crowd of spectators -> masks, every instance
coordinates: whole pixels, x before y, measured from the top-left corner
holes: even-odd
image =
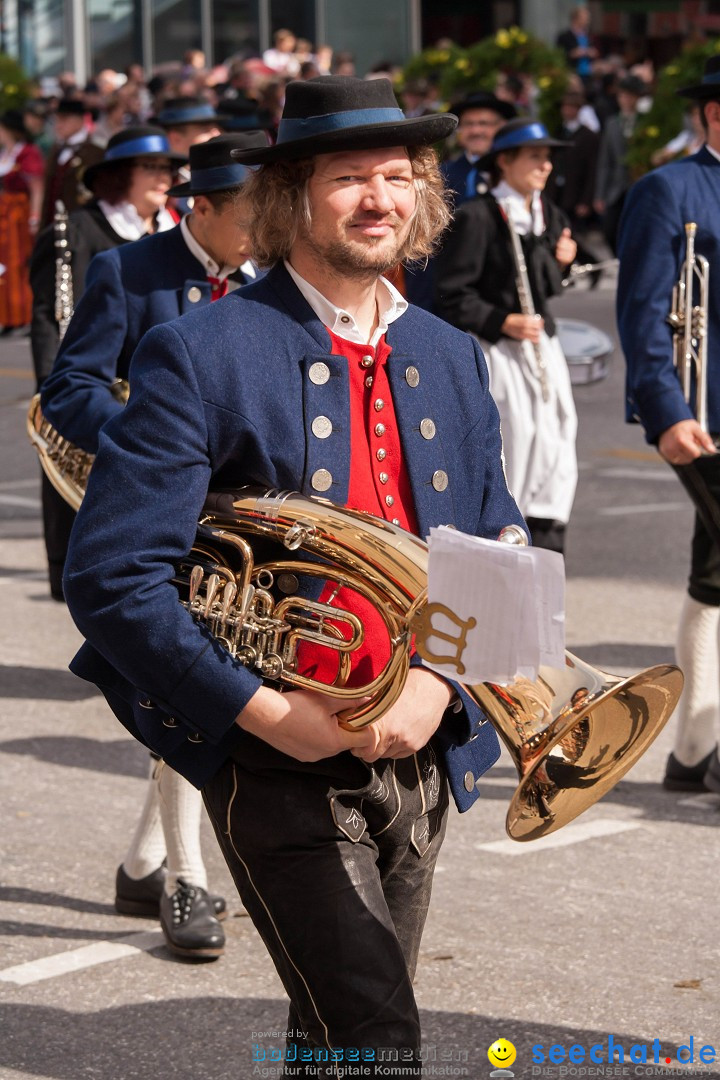
[[[272,46],[260,56],[239,58],[211,67],[200,49],[189,50],[180,61],[147,74],[138,63],[122,71],[103,69],[82,87],[71,72],[41,81],[23,109],[0,116],[0,186],[19,154],[32,165],[13,183],[26,193],[25,210],[31,237],[48,217],[39,211],[39,160],[65,150],[81,138],[101,150],[117,132],[131,125],[154,123],[168,101],[184,98],[201,99],[223,117],[223,130],[241,129],[248,112],[259,112],[271,140],[283,108],[285,86],[290,79],[309,79],[328,74],[391,78],[398,89],[406,115],[416,117],[453,106],[454,101],[443,101],[435,78],[403,79],[401,70],[389,62],[378,62],[369,73],[356,72],[353,55],[301,39],[287,28],[276,31]],[[582,250],[594,258],[615,250],[615,236],[624,198],[632,180],[625,161],[628,144],[639,118],[651,105],[654,73],[651,62],[602,53],[591,36],[587,8],[579,7],[572,12],[568,29],[559,35],[556,43],[565,52],[570,73],[554,134],[571,144],[555,155],[549,194],[570,218]],[[520,115],[537,116],[539,89],[532,77],[523,72],[498,71],[493,92],[500,101],[510,103]],[[702,133],[690,112],[685,129],[656,155],[655,165],[692,151],[702,142]],[[0,311],[0,326],[24,325],[27,303],[15,304],[15,315]],[[75,115],[75,135],[65,133],[67,114]],[[453,142],[443,150],[448,158],[463,149]],[[27,258],[26,244],[13,254],[22,260]],[[182,138],[182,131],[175,128],[174,139]]]

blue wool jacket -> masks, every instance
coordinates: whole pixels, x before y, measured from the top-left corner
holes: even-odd
[[[44,415],[64,437],[90,453],[97,452],[98,435],[102,424],[124,408],[107,389],[116,378],[127,379],[131,357],[142,336],[151,328],[211,302],[211,288],[203,266],[188,249],[179,226],[99,254],[90,262],[84,291],[59,350],[52,373],[43,384],[41,402]],[[239,271],[233,277],[240,285],[247,281]]]
[[[686,402],[672,362],[672,337],[666,320],[671,306],[672,289],[679,276],[686,249],[685,222],[697,222],[696,252],[710,261],[708,337],[708,424],[713,434],[720,431],[720,274],[714,271],[720,254],[720,162],[704,146],[698,153],[648,173],[632,187],[625,201],[619,235],[620,270],[617,294],[617,315],[619,332],[627,366],[626,420],[642,422],[648,441],[654,444],[665,429],[694,415]]]
[[[317,495],[311,480],[318,469],[328,470],[333,482],[324,495],[340,506],[347,501],[350,470],[350,410],[347,360],[332,355],[329,335],[281,265],[262,280],[210,306],[147,333],[132,361],[130,403],[101,432],[98,454],[73,534],[66,567],[65,592],[72,615],[88,642],[73,661],[73,671],[100,686],[117,715],[133,733],[199,787],[222,765],[237,737],[236,717],[261,684],[254,673],[236,662],[182,607],[172,584],[173,566],[191,547],[208,488],[253,484]],[[498,414],[489,392],[486,364],[475,340],[412,306],[386,333],[392,352],[388,364],[393,401],[421,534],[448,522],[465,532],[495,538],[506,524],[523,522],[504,480]],[[462,712],[448,712],[442,731],[450,783],[458,806],[465,810],[477,799],[474,780],[492,764],[499,752],[496,734],[470,699],[462,693]],[[311,423],[320,414],[332,421],[330,437],[317,438]],[[309,370],[321,360],[331,372],[325,383],[312,382]],[[450,484],[440,492],[432,484],[433,473],[445,470]],[[430,439],[420,433],[421,420],[433,419],[437,433]],[[419,384],[405,378],[409,365],[419,371]],[[178,726],[162,724],[171,713]],[[140,701],[149,698],[155,707],[143,708]]]

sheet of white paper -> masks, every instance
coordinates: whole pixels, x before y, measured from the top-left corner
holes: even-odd
[[[454,614],[457,622],[435,613],[432,621],[433,629],[449,636],[450,640],[433,635],[427,642],[436,658],[427,665],[442,674],[469,683],[486,681],[507,684],[519,673],[534,681],[540,665],[564,667],[564,569],[562,557],[556,553],[489,541],[448,529],[432,529],[429,543],[428,603],[442,603]]]

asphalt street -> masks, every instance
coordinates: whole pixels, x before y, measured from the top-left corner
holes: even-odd
[[[0,340],[0,642],[0,776],[2,839],[0,870],[0,1080],[242,1080],[257,1075],[276,1076],[287,1012],[282,988],[235,893],[207,823],[203,843],[212,888],[229,898],[226,954],[215,963],[196,965],[171,957],[153,920],[125,918],[113,912],[114,876],[145,793],[146,756],[110,715],[102,699],[65,669],[80,640],[64,606],[50,600],[45,582],[37,463],[24,433],[25,414],[33,386],[27,338]],[[663,791],[659,782],[672,738],[669,726],[631,772],[597,805],[554,837],[521,846],[505,839],[504,816],[516,780],[507,755],[480,784],[484,798],[465,816],[452,812],[418,969],[417,990],[425,1038],[425,1075],[485,1078],[493,1071],[486,1050],[499,1037],[515,1044],[515,1077],[698,1075],[720,1078],[707,1046],[720,1051],[720,952],[717,932],[720,801],[713,796],[680,796]],[[677,481],[636,428],[623,423],[623,362],[616,350],[607,380],[575,389],[579,416],[580,483],[568,540],[567,641],[572,651],[597,666],[622,673],[673,660],[674,630],[687,572],[692,513]],[[612,282],[606,278],[595,291],[569,291],[555,306],[560,314],[589,321],[614,336]],[[694,1061],[680,1066],[676,1056],[689,1046]],[[612,1046],[624,1051],[612,1065]]]

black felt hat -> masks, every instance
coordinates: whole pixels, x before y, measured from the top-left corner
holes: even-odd
[[[102,160],[88,167],[85,171],[83,178],[84,183],[91,191],[93,182],[99,172],[113,168],[119,163],[137,158],[160,157],[167,158],[178,166],[187,162],[187,157],[171,152],[165,130],[151,125],[139,125],[126,128],[112,136],[108,143]]]
[[[720,54],[707,59],[701,83],[676,90],[677,95],[701,101],[712,100],[720,100]]]
[[[517,109],[512,103],[500,99],[493,93],[486,91],[477,91],[467,95],[467,96],[451,106],[453,112],[459,119],[464,112],[473,109],[484,109],[493,111],[507,121],[517,118]]]
[[[26,139],[30,137],[24,122],[22,111],[15,109],[9,109],[0,115],[0,125]]]
[[[55,112],[59,115],[82,117],[88,112],[88,108],[82,100],[71,98],[62,98],[58,103]]]
[[[257,102],[246,97],[239,97],[234,99],[221,100],[217,107],[217,118],[218,126],[229,132],[268,130],[272,127],[272,120],[267,111],[260,108]]]
[[[291,81],[286,88],[286,99],[276,144],[262,149],[233,152],[233,157],[244,164],[262,164],[342,151],[431,144],[450,135],[457,125],[456,116],[449,114],[436,114],[415,118],[405,118],[394,95],[390,81],[386,79],[365,80],[347,76],[324,76],[306,81]]]
[[[189,156],[191,177],[188,182],[179,184],[169,189],[168,195],[176,197],[185,197],[204,194],[239,187],[246,179],[250,171],[249,167],[232,159],[230,151],[264,147],[268,146],[266,136],[261,130],[252,132],[228,134],[217,136],[207,141],[190,147]]]
[[[217,121],[216,113],[212,105],[202,98],[189,96],[184,96],[166,100],[162,107],[152,119],[153,123],[165,129],[192,124],[210,124]]]
[[[542,146],[552,148],[566,147],[572,144],[568,142],[552,138],[542,123],[523,117],[509,121],[496,132],[490,149],[478,160],[477,165],[480,170],[485,171],[489,169],[497,155],[502,152],[521,148],[527,146]]]

